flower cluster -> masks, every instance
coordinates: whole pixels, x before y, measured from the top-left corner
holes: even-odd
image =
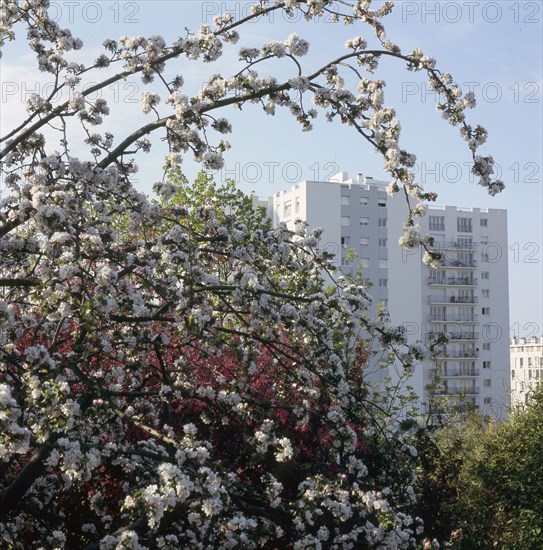
[[[415,431],[404,427],[391,400],[395,390],[381,392],[365,381],[369,370],[396,362],[408,375],[420,359],[437,350],[443,342],[408,345],[404,330],[393,326],[385,309],[373,317],[365,313],[371,301],[361,282],[339,276],[329,254],[320,248],[321,231],[273,226],[260,209],[231,185],[219,189],[204,173],[190,186],[178,169],[187,153],[209,170],[221,169],[232,126],[219,112],[229,107],[260,106],[268,115],[285,108],[308,131],[319,111],[351,127],[381,155],[392,181],[387,191],[415,197],[401,245],[432,247],[413,219],[425,214],[425,201],[436,199],[413,180],[414,155],[400,147],[401,128],[394,109],[385,104],[384,81],[373,76],[383,54],[426,74],[442,98],[438,107],[448,121],[459,126],[474,159],[473,171],[492,195],[504,186],[493,178],[493,158],[476,154],[488,135],[482,127],[466,125],[465,110],[474,106],[474,96],[462,92],[449,75],[437,71],[435,61],[417,50],[408,56],[386,38],[382,20],[393,8],[390,1],[373,10],[369,0],[349,4],[335,0],[259,0],[246,20],[278,10],[310,20],[331,11],[336,21],[369,25],[382,49],[369,49],[369,38],[352,38],[343,55],[308,71],[301,67],[310,45],[297,34],[238,51],[242,67],[232,77],[213,73],[199,91],[190,90],[176,70],[176,58],[213,65],[238,39],[243,26],[228,14],[169,44],[160,36],[125,36],[104,41],[105,50],[90,66],[73,62],[67,54],[82,47],[82,42],[53,20],[46,0],[6,0],[0,8],[0,47],[23,28],[40,69],[55,76],[49,97],[30,96],[26,118],[2,139],[1,169],[6,188],[0,204],[0,458],[3,462],[3,543],[11,548],[36,547],[156,548],[363,547],[410,548],[423,538],[413,506],[416,464]],[[157,115],[121,139],[100,128],[111,107],[100,94],[113,83],[142,77],[141,109]],[[160,200],[145,197],[134,185],[138,155],[151,151],[153,132],[161,132],[168,148],[164,178],[154,186]],[[269,63],[282,63],[281,78],[264,72]],[[439,258],[429,250],[427,260],[436,266]],[[57,99],[64,88],[70,91],[69,99]],[[306,108],[309,93],[316,108]]]
[[[84,494],[85,529],[75,533],[67,522],[57,529],[69,544],[100,542],[101,547],[158,546],[205,547],[291,543],[301,548],[314,540],[339,545],[395,540],[398,546],[408,546],[416,539],[409,513],[410,496],[403,482],[413,476],[407,461],[400,481],[396,463],[382,469],[383,457],[376,455],[385,441],[365,429],[380,409],[370,413],[358,397],[367,390],[361,372],[364,366],[350,345],[360,324],[402,349],[402,360],[409,366],[422,354],[420,346],[409,349],[402,334],[386,323],[372,323],[361,316],[369,302],[364,288],[353,282],[337,280],[329,289],[322,273],[335,273],[329,257],[319,250],[320,231],[273,229],[262,213],[234,188],[217,189],[202,175],[193,192],[172,175],[168,197],[157,207],[135,192],[112,198],[112,190],[122,185],[122,177],[113,171],[97,175],[89,165],[71,158],[48,196],[38,184],[27,190],[37,209],[64,205],[46,218],[35,217],[11,236],[26,244],[8,249],[14,278],[36,277],[36,285],[21,286],[13,296],[20,307],[3,306],[8,336],[2,385],[4,458],[14,461],[14,476],[22,475],[27,451],[44,453],[43,466],[26,498],[60,516],[74,518],[79,512],[73,501]],[[410,439],[383,417],[387,442],[404,458],[409,455]],[[15,518],[7,520],[7,541],[16,547],[23,527]],[[34,518],[29,504],[36,541],[50,537],[47,520]],[[55,175],[63,163],[54,155],[42,164]],[[70,191],[87,179],[97,184],[76,195]],[[143,527],[117,533],[126,522]],[[34,260],[29,263],[15,261],[28,253]],[[23,392],[16,402],[15,388]]]

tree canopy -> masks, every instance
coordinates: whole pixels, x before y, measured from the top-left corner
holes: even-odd
[[[160,36],[106,39],[103,53],[89,66],[69,60],[69,53],[84,45],[49,16],[47,0],[2,0],[0,46],[24,31],[40,71],[50,75],[55,84],[49,96],[34,95],[28,102],[28,116],[2,138],[1,167],[6,189],[0,208],[0,426],[2,541],[11,548],[209,548],[258,547],[313,548],[412,547],[424,536],[422,522],[413,515],[417,422],[401,422],[387,395],[383,400],[363,379],[377,345],[409,371],[417,360],[438,350],[440,341],[408,346],[402,330],[392,327],[385,311],[374,317],[364,315],[369,302],[364,285],[341,276],[319,244],[319,230],[272,228],[262,212],[230,184],[217,187],[205,174],[189,185],[178,170],[185,155],[190,154],[206,168],[220,167],[232,125],[218,113],[232,106],[259,105],[270,115],[283,106],[308,130],[319,109],[329,118],[348,125],[383,156],[391,181],[389,193],[405,192],[409,207],[403,246],[425,245],[429,263],[439,262],[428,238],[420,234],[415,219],[424,213],[424,201],[436,199],[413,180],[414,156],[399,147],[400,126],[393,109],[384,105],[383,81],[372,77],[382,57],[392,57],[409,70],[427,72],[431,88],[443,94],[438,109],[461,133],[473,155],[473,171],[492,195],[504,186],[492,178],[492,158],[476,152],[487,136],[484,128],[467,124],[464,111],[475,104],[423,51],[404,53],[386,38],[381,20],[393,9],[390,1],[373,10],[371,3],[324,0],[258,2],[241,21],[225,15],[168,45]],[[210,65],[239,40],[247,22],[277,10],[310,18],[329,11],[338,23],[365,22],[378,46],[370,49],[362,36],[347,42],[345,54],[306,72],[301,64],[310,44],[294,33],[283,41],[239,50],[244,69],[229,77],[213,73],[196,96],[183,94],[184,76],[175,72],[176,58]],[[150,89],[142,94],[141,107],[153,120],[122,137],[101,129],[111,108],[105,99],[91,95],[114,82],[138,77]],[[149,135],[160,132],[169,147],[163,178],[155,185],[156,199],[148,198],[134,184],[138,156],[152,149]],[[295,73],[283,80],[256,72],[273,59],[287,59]],[[356,89],[346,89],[341,71],[346,69],[358,76]],[[70,100],[56,101],[57,91],[70,89]],[[163,102],[152,86],[158,82],[167,94]],[[316,108],[305,108],[308,95]]]

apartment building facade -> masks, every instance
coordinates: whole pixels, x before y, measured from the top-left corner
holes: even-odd
[[[511,385],[511,404],[513,408],[524,405],[528,402],[530,395],[538,384],[543,381],[543,337],[532,336],[528,338],[513,338],[510,345]]]
[[[435,246],[443,255],[444,265],[436,270],[422,263],[423,249],[405,251],[398,243],[407,214],[405,199],[400,193],[390,198],[385,191],[387,183],[359,174],[352,178],[341,171],[328,181],[303,181],[287,190],[278,192],[268,200],[273,223],[285,222],[293,227],[296,219],[306,220],[310,228],[322,227],[323,231],[323,247],[336,255],[338,264],[345,273],[361,270],[363,280],[373,283],[369,290],[374,305],[379,304],[389,310],[393,324],[404,326],[410,342],[427,341],[439,332],[446,332],[450,339],[446,352],[447,358],[437,367],[427,360],[415,369],[411,383],[423,403],[427,403],[431,392],[457,399],[463,409],[478,410],[496,417],[504,417],[509,406],[510,383],[509,370],[509,333],[507,246],[507,217],[506,210],[450,207],[429,207],[428,214],[420,219],[421,233],[434,236]]]
[[[287,190],[280,191],[271,197],[270,214],[274,224],[285,222],[290,228],[294,228],[295,219],[300,219],[308,223],[310,228],[322,227],[323,231],[321,242],[324,249],[335,255],[337,264],[346,274],[361,270],[365,282],[372,283],[369,293],[374,303],[382,303],[385,308],[388,303],[388,256],[386,192],[386,184],[360,174],[350,180],[345,172],[341,172],[326,182],[312,181],[303,181]]]

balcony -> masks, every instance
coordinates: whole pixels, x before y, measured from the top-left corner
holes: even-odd
[[[448,258],[444,258],[443,263],[440,267],[452,268],[456,268],[475,269],[477,265],[477,260],[468,260],[470,261]]]
[[[436,371],[436,375],[441,378],[459,378],[478,377],[480,374],[480,369],[473,368],[468,370],[454,369],[445,369],[447,370],[439,369]]]
[[[445,316],[444,315],[428,314],[428,321],[431,322],[454,323],[469,323],[474,324],[478,323],[478,315],[472,315],[468,317],[466,316],[449,315]]]
[[[459,341],[466,340],[470,341],[479,339],[479,334],[474,332],[458,332],[460,331],[450,333],[443,331],[439,332],[435,331],[427,332],[427,340],[432,339],[441,334],[446,333],[450,341]]]
[[[454,409],[458,414],[467,414],[467,413],[479,410],[479,405],[472,403],[466,403],[462,402],[462,403],[455,404]],[[433,418],[445,414],[449,414],[449,409],[445,409],[434,404],[430,410],[426,406],[426,414],[428,414]]]
[[[460,405],[456,407],[457,412],[461,414],[472,412],[476,411],[480,409],[479,405],[478,405],[474,403],[466,403]]]
[[[450,296],[428,295],[428,303],[433,304],[457,304],[461,305],[470,304],[474,304],[478,302],[478,297],[474,296]]]
[[[461,243],[452,241],[448,242],[444,242],[440,241],[441,242],[434,242],[433,248],[437,251],[442,253],[446,252],[450,250],[469,251],[474,251],[477,249],[478,243]]]
[[[480,392],[480,388],[475,386],[470,387],[445,388],[438,388],[435,393],[438,395],[478,395]]]
[[[450,303],[461,304],[474,304],[478,302],[478,297],[476,296],[451,296],[450,299]]]
[[[479,355],[478,351],[474,350],[470,351],[465,351],[453,352],[449,353],[445,352],[445,357],[448,359],[460,359],[458,360],[467,359],[473,359],[478,357]]]
[[[451,285],[456,286],[477,286],[477,278],[457,277],[451,277],[440,279],[438,279],[434,276],[428,276],[428,284],[434,286],[447,286]]]

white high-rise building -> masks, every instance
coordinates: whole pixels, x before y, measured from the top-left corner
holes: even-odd
[[[323,231],[323,247],[335,254],[343,272],[352,272],[361,268],[363,278],[374,283],[369,292],[375,305],[379,303],[389,310],[393,324],[404,326],[410,341],[426,341],[439,331],[450,335],[446,358],[438,369],[427,360],[417,367],[410,382],[424,404],[428,401],[428,385],[433,385],[433,392],[460,398],[463,408],[483,411],[496,417],[504,417],[509,407],[510,384],[509,369],[509,342],[507,214],[505,210],[432,206],[425,217],[418,218],[422,234],[433,236],[446,262],[436,270],[422,263],[423,250],[404,250],[398,244],[408,210],[402,193],[390,198],[386,193],[386,183],[360,174],[351,179],[342,171],[328,181],[303,181],[287,190],[276,193],[268,202],[273,223],[285,222],[293,228],[296,218],[306,221],[310,228],[322,227]],[[351,250],[357,254],[354,261]]]
[[[511,380],[511,403],[513,407],[526,404],[531,393],[539,383],[543,381],[543,338],[533,336],[529,338],[512,338],[510,348]]]
[[[292,230],[296,219],[300,219],[308,223],[309,228],[321,227],[323,231],[321,242],[324,249],[334,254],[343,271],[350,273],[362,267],[363,278],[374,283],[369,292],[375,303],[382,303],[385,308],[388,302],[388,280],[387,197],[385,189],[387,184],[359,174],[354,179],[349,179],[346,173],[340,172],[326,182],[312,181],[303,181],[287,190],[277,192],[271,199],[271,216],[274,224],[285,221]],[[351,249],[356,253],[356,259],[349,259]]]

